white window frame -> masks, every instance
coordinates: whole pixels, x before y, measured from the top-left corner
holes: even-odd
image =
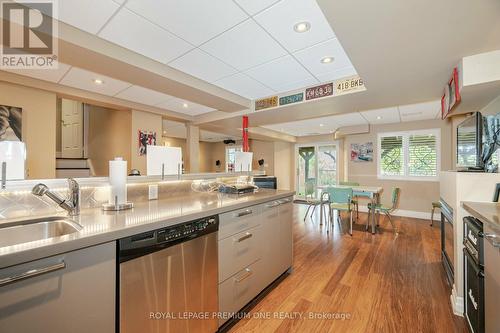
[[[377,179],[398,180],[421,181],[439,181],[439,174],[441,170],[441,131],[438,127],[433,129],[404,131],[398,132],[388,132],[378,133],[377,140]],[[412,135],[421,135],[423,134],[433,134],[436,138],[436,153],[437,155],[436,176],[409,176],[409,137]],[[381,168],[381,141],[382,137],[387,137],[390,136],[403,136],[403,167],[404,175],[400,176],[382,175]]]

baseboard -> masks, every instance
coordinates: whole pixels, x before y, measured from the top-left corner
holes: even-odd
[[[457,295],[456,296],[455,288],[452,289],[452,294],[450,295],[450,299],[453,312],[455,315],[463,317],[464,311],[464,298]]]
[[[395,216],[406,217],[421,219],[430,220],[431,214],[430,212],[424,212],[414,211],[408,210],[396,209],[391,215]],[[368,210],[367,206],[361,206],[360,204],[359,209],[362,212],[368,212]],[[437,218],[437,214],[435,214],[434,218]]]

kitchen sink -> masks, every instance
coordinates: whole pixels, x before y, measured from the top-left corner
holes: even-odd
[[[18,220],[4,223],[0,223],[0,247],[15,245],[33,241],[43,240],[55,237],[71,234],[81,230],[84,227],[70,219],[58,216],[32,219]]]

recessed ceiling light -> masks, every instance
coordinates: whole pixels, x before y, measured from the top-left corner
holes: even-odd
[[[377,120],[381,120],[383,118],[381,116],[377,116],[376,118]]]
[[[309,22],[303,21],[304,22],[299,22],[294,25],[294,30],[299,33],[301,33],[305,32],[309,30],[311,26]]]
[[[334,61],[334,57],[328,56],[324,57],[319,61],[324,64],[332,63]]]
[[[325,125],[323,124],[319,124],[320,127],[323,127]]]
[[[101,85],[105,82],[101,79],[96,78],[96,79],[93,80],[94,83],[98,85]]]
[[[184,108],[188,108],[188,104],[187,103],[183,103],[182,105]]]

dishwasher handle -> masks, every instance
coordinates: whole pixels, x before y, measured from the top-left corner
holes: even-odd
[[[6,278],[0,279],[0,287],[13,283],[23,280],[38,276],[59,270],[66,268],[66,265],[64,261],[50,266],[40,268],[32,269],[26,271],[16,275],[11,276]]]

